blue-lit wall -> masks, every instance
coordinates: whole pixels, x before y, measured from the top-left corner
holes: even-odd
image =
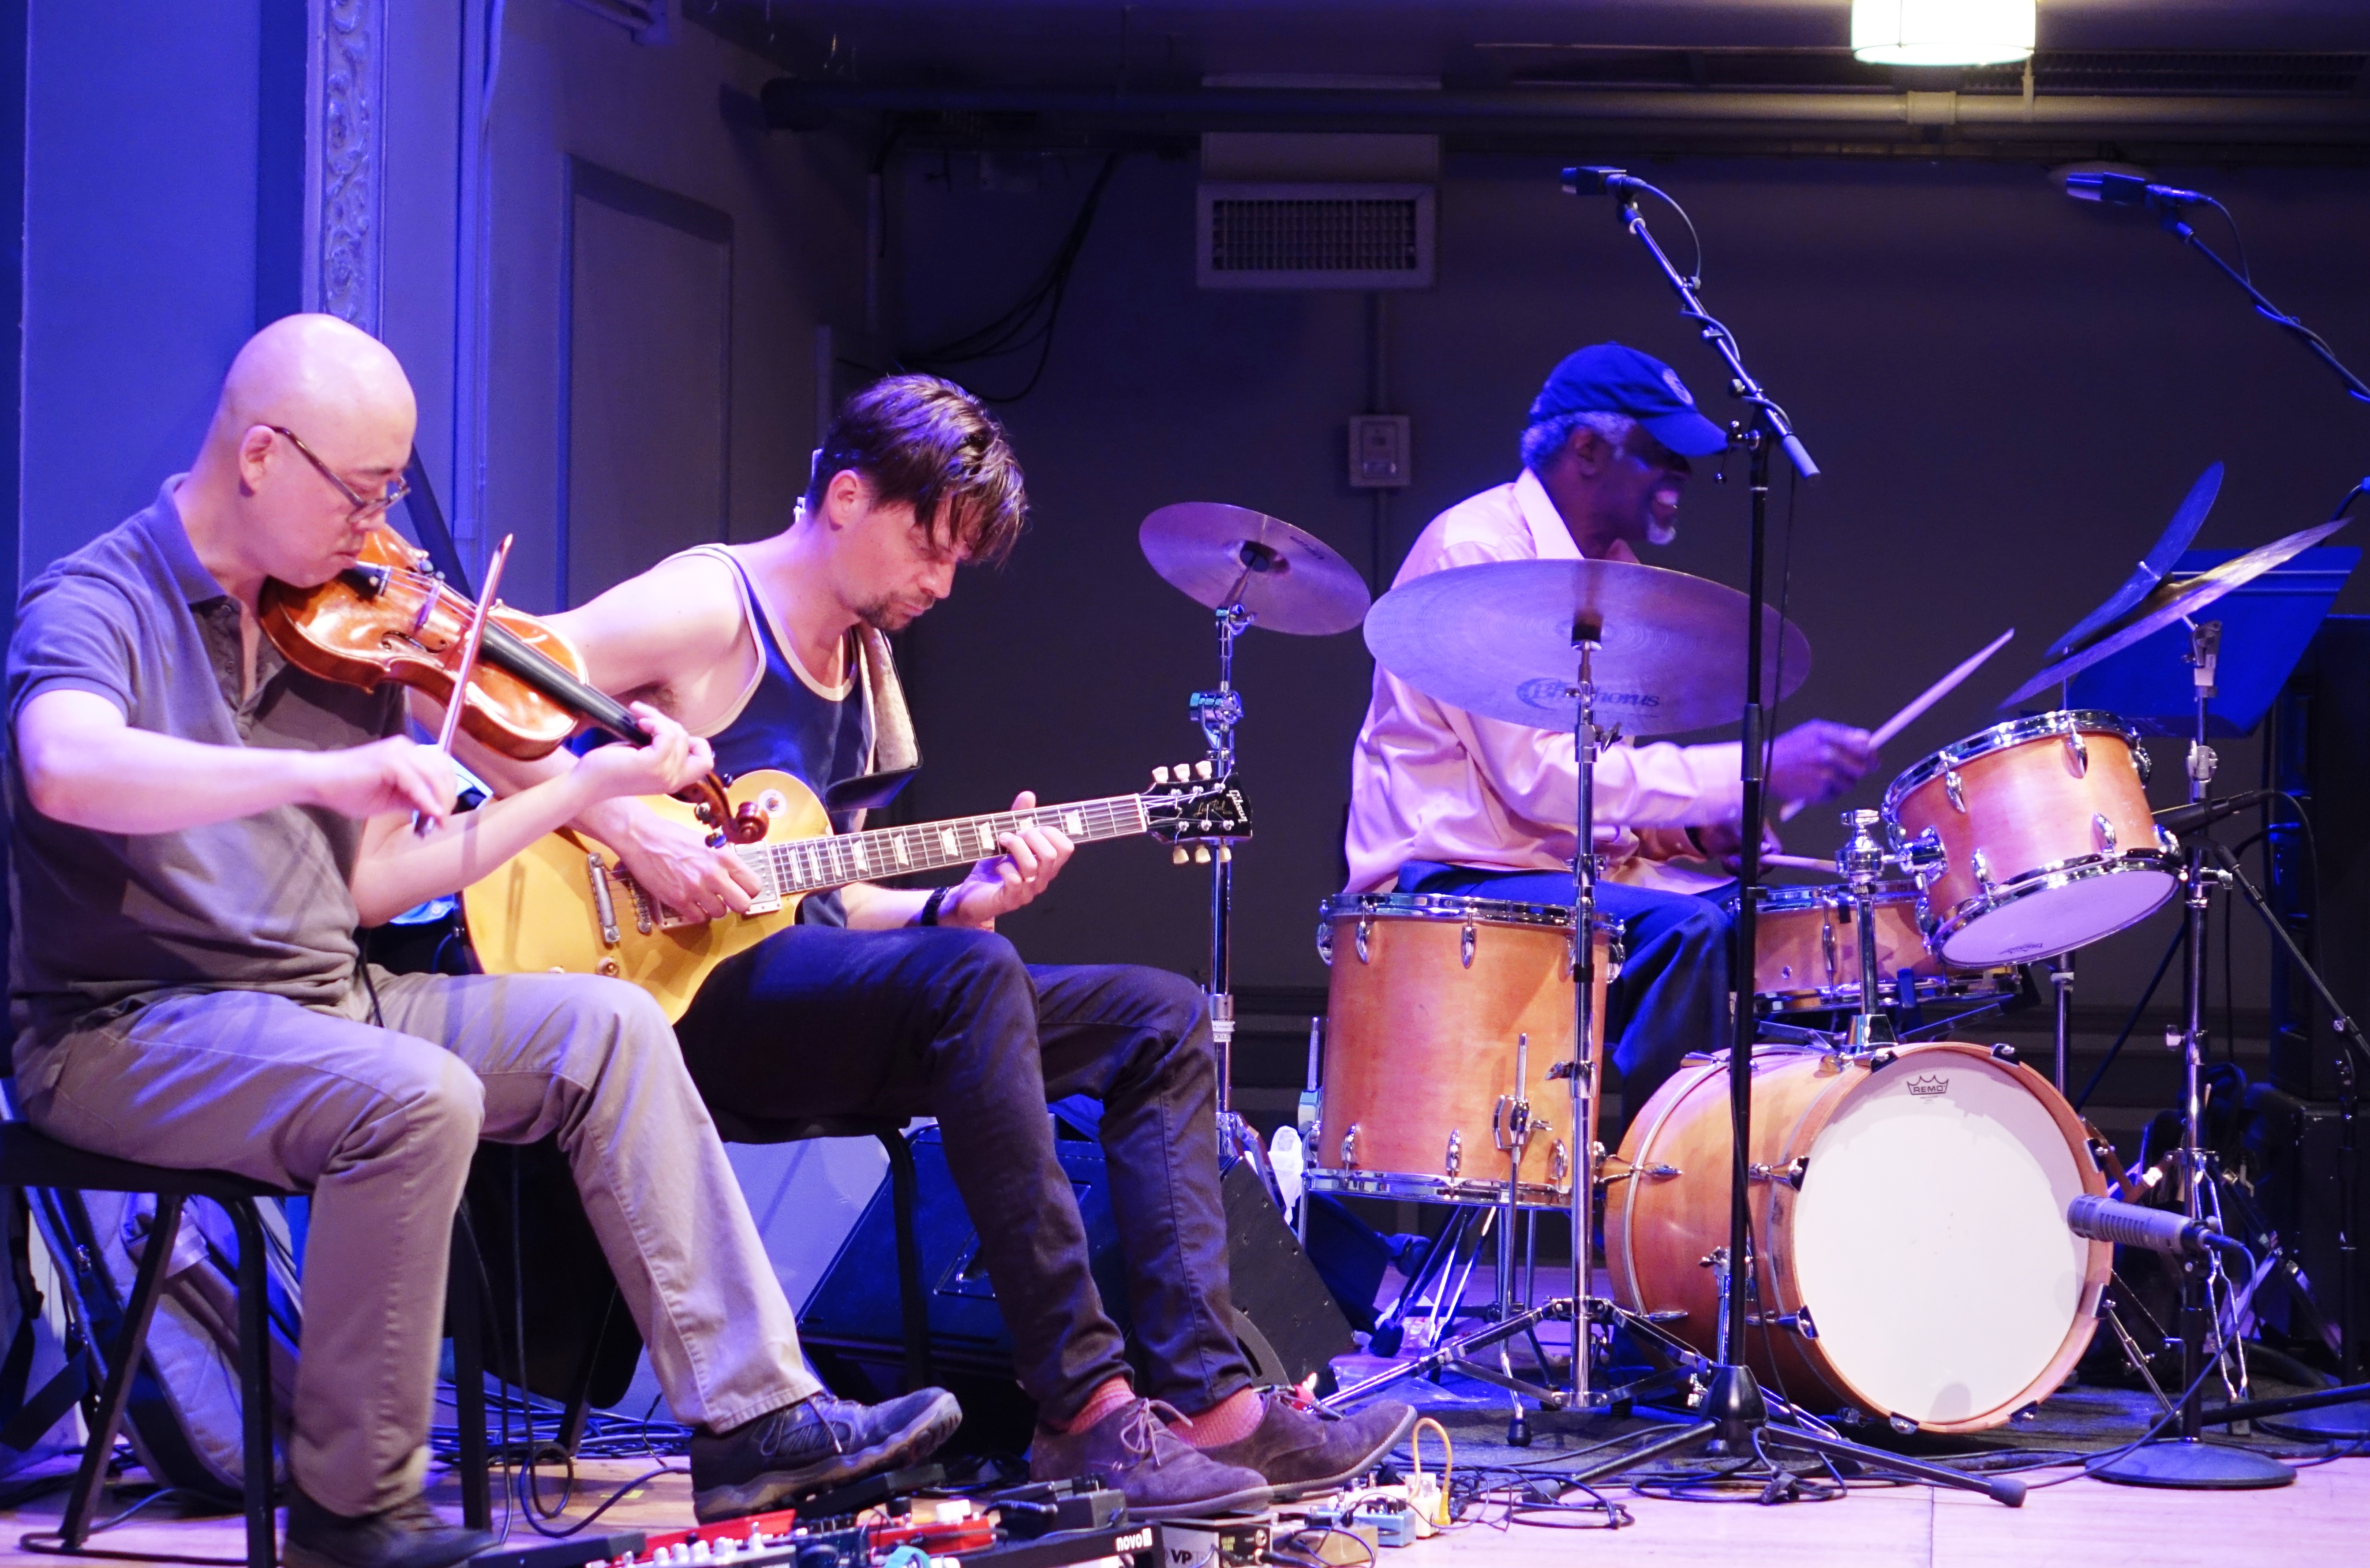
[[[29,0],[27,33],[20,569],[29,574],[149,502],[161,478],[185,466],[198,445],[226,361],[256,324],[259,113],[262,6],[256,0],[187,0],[133,10],[72,0]]]

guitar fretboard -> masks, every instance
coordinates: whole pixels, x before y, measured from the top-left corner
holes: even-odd
[[[886,828],[848,835],[741,847],[734,851],[757,874],[762,886],[761,900],[972,862],[1002,852],[997,839],[1030,824],[1057,829],[1076,843],[1145,834],[1150,825],[1142,797],[1129,795],[908,826]]]

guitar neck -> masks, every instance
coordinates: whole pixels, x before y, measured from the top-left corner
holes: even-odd
[[[732,850],[756,873],[766,894],[794,894],[972,862],[1000,853],[998,839],[1029,824],[1054,828],[1079,843],[1142,835],[1150,829],[1145,806],[1138,795],[1122,796],[854,834],[748,846]]]

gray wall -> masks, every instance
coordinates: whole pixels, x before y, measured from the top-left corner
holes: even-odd
[[[1799,499],[1789,607],[1813,642],[1815,667],[1784,718],[1821,715],[1872,725],[2005,628],[2019,640],[1891,746],[1879,779],[1846,804],[1872,803],[1898,767],[1981,725],[2051,641],[2118,583],[2208,460],[2225,458],[2230,473],[2200,546],[2249,546],[2318,521],[2370,462],[2370,413],[2144,215],[2071,203],[2030,167],[1692,161],[1649,171],[1687,204],[1708,246],[1707,301],[1741,335],[1751,366],[1789,407],[1828,479]],[[1030,473],[1036,527],[1004,574],[975,573],[913,634],[919,720],[931,766],[915,792],[928,815],[979,809],[1023,784],[1064,795],[1127,787],[1148,763],[1199,754],[1183,700],[1213,673],[1206,614],[1155,580],[1134,545],[1142,516],[1176,500],[1226,500],[1286,517],[1362,561],[1374,543],[1372,504],[1343,482],[1343,419],[1366,406],[1365,315],[1359,296],[1197,292],[1191,277],[1192,162],[1134,157],[1120,170],[1077,270],[1043,386],[1004,412]],[[1440,284],[1389,299],[1392,406],[1414,416],[1414,479],[1379,544],[1386,578],[1430,515],[1514,471],[1513,436],[1543,373],[1570,347],[1612,336],[1667,358],[1724,414],[1713,365],[1605,201],[1565,198],[1546,162],[1452,158],[1440,197]],[[1237,667],[1249,712],[1242,752],[1260,835],[1239,859],[1237,984],[1321,985],[1310,936],[1317,901],[1336,887],[1348,748],[1364,708],[1371,664],[1357,635],[1307,640],[1253,631]],[[983,190],[974,160],[916,154],[903,161],[895,235],[908,345],[940,340],[999,312],[1049,257],[1096,166],[1087,157],[1049,163],[1037,193]],[[2160,171],[2222,194],[2242,221],[2258,281],[2359,364],[2370,364],[2359,259],[2370,236],[2370,177],[2351,170]],[[1053,900],[1007,922],[1030,958],[1202,964],[1202,882],[1144,844],[1085,851]],[[1745,498],[1699,475],[1663,565],[1742,583]],[[2130,1001],[2160,954],[2169,915],[2085,953],[2087,999]],[[1825,855],[1839,837],[1824,807],[1789,828],[1789,847]],[[983,391],[1018,386],[1025,362],[970,368]],[[2251,744],[2223,746],[2232,788],[2255,782]],[[1685,259],[1680,224],[1650,209],[1656,234]],[[2178,766],[2160,771],[2155,799],[2178,800]],[[2370,588],[2356,581],[2339,608],[2370,609]],[[2243,987],[2257,941],[2239,932]]]

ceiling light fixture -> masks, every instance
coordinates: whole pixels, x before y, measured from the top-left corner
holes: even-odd
[[[1968,66],[2024,61],[2033,53],[2036,35],[2036,0],[1852,0],[1852,50],[1858,59],[1865,63],[1907,66]]]

